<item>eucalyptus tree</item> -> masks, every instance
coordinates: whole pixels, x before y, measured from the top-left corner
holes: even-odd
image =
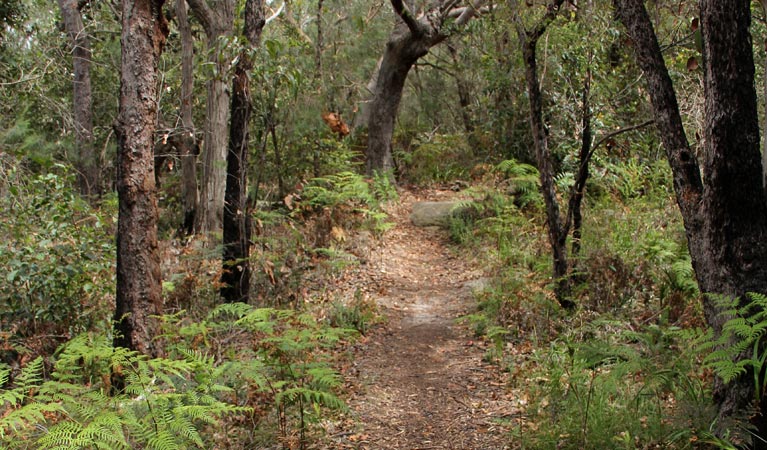
[[[75,136],[77,151],[76,164],[81,193],[86,196],[98,195],[101,191],[101,183],[100,178],[101,168],[94,153],[94,148],[91,73],[92,52],[91,51],[90,36],[83,23],[81,12],[88,4],[88,0],[57,0],[66,32],[69,38],[71,46],[73,71],[73,109]]]
[[[516,17],[516,27],[526,69],[526,78],[530,109],[530,123],[541,181],[541,187],[546,208],[549,239],[552,248],[553,266],[553,275],[556,285],[555,293],[560,304],[565,307],[571,307],[575,305],[568,299],[569,293],[568,269],[567,254],[565,245],[567,236],[569,232],[562,220],[559,204],[556,200],[556,186],[554,180],[554,170],[543,118],[542,96],[538,76],[536,52],[538,41],[548,27],[556,18],[564,0],[553,0],[547,5],[545,14],[530,31],[526,30],[518,13]]]
[[[246,43],[240,54],[234,75],[232,91],[230,137],[227,158],[227,176],[223,222],[223,253],[222,296],[226,302],[247,302],[250,282],[249,258],[250,236],[250,229],[248,217],[247,184],[249,145],[249,130],[253,106],[250,90],[250,73],[253,69],[254,59],[252,54],[260,43],[261,33],[265,24],[263,0],[245,0],[243,33]]]
[[[192,104],[194,92],[194,43],[191,25],[188,16],[188,6],[186,0],[176,0],[175,9],[181,44],[181,75],[180,114],[182,130],[175,139],[180,158],[182,175],[183,229],[187,234],[191,234],[194,230],[195,219],[199,209],[199,196],[196,165],[199,144],[196,138]]]
[[[154,169],[154,137],[157,119],[158,63],[168,32],[168,25],[162,10],[164,0],[122,0],[122,17],[119,113],[115,127],[118,139],[117,170],[117,188],[119,203],[117,238],[117,250],[115,330],[114,345],[134,349],[149,355],[157,355],[162,351],[153,344],[158,332],[157,316],[163,312],[160,261],[157,232],[158,213]]]
[[[207,97],[202,181],[200,191],[200,208],[196,215],[196,229],[200,232],[216,232],[222,229],[226,179],[225,166],[227,151],[228,124],[230,116],[230,99],[228,89],[229,60],[226,53],[227,42],[233,34],[235,9],[237,5],[235,0],[186,0],[193,14],[201,24],[206,34],[209,67],[210,73],[207,82]]]
[[[374,77],[375,85],[367,119],[368,131],[368,141],[366,155],[366,170],[368,174],[390,171],[393,167],[392,151],[391,147],[394,125],[408,74],[415,63],[428,53],[430,49],[449,38],[452,33],[463,27],[482,10],[485,0],[468,0],[464,3],[451,0],[443,0],[418,13],[413,4],[407,5],[401,0],[390,0],[393,9],[399,19],[388,39],[380,65]]]
[[[750,2],[731,0],[701,0],[699,4],[702,44],[705,99],[705,129],[702,171],[684,130],[676,96],[652,23],[642,0],[613,0],[617,18],[623,23],[632,42],[637,62],[643,70],[658,129],[672,170],[677,202],[682,214],[693,266],[701,291],[705,294],[703,306],[707,322],[719,334],[726,319],[715,300],[716,296],[737,297],[748,302],[747,293],[767,294],[767,196],[763,188],[756,92],[754,82],[755,66],[750,31],[751,19]],[[754,397],[759,390],[754,382],[765,375],[746,365],[745,372],[728,384],[718,378],[713,389],[718,409],[717,431],[724,436],[733,418],[748,418],[755,407],[758,413],[751,416],[759,437],[751,439],[751,433],[743,433],[741,437],[755,448],[767,448],[767,424],[767,399]],[[736,355],[741,361],[750,355]]]

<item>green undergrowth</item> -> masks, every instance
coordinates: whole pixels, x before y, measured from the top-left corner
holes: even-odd
[[[67,449],[88,448],[124,448],[173,449],[196,448],[264,448],[279,442],[289,448],[304,448],[318,421],[329,411],[343,411],[346,407],[337,394],[341,384],[340,376],[331,366],[328,351],[343,340],[352,339],[356,331],[318,324],[313,316],[289,310],[258,308],[243,304],[226,304],[213,309],[202,321],[193,321],[181,314],[162,317],[164,333],[158,338],[167,354],[161,358],[150,358],[122,348],[113,348],[110,339],[103,335],[83,334],[66,343],[49,359],[37,358],[20,369],[0,366],[0,441],[5,448]]]
[[[553,298],[551,286],[551,260],[536,169],[514,161],[504,161],[493,168],[489,181],[468,191],[475,200],[467,202],[468,210],[452,218],[449,230],[453,243],[464,252],[478,253],[495,277],[487,287],[476,293],[477,310],[462,319],[474,332],[488,342],[486,358],[509,372],[510,387],[521,402],[522,414],[510,419],[512,448],[547,449],[620,448],[698,448],[704,442],[712,442],[710,429],[715,425],[710,388],[712,368],[703,362],[708,350],[698,344],[705,341],[700,300],[666,166],[624,162],[597,161],[583,207],[582,249],[573,262],[573,300],[578,306],[574,314],[561,309]],[[559,198],[566,200],[573,175],[563,172],[556,178]]]
[[[114,243],[113,230],[117,208],[108,196],[98,210],[91,207],[73,190],[74,178],[65,166],[53,165],[48,173],[32,174],[17,160],[0,154],[0,207],[5,213],[0,223],[0,325],[0,361],[15,361],[25,356],[51,353],[62,342],[80,333],[101,328],[110,320],[114,286]]]
[[[346,269],[360,264],[368,258],[370,248],[383,232],[392,226],[385,209],[389,202],[396,201],[397,191],[386,176],[367,179],[354,172],[342,171],[331,175],[310,179],[278,203],[261,202],[252,213],[252,243],[250,259],[252,303],[280,307],[303,308],[309,292],[323,292]],[[193,240],[183,248],[176,249],[175,262],[169,267],[165,282],[167,297],[165,302],[173,308],[169,311],[184,309],[194,313],[199,309],[205,310],[215,304],[218,288],[220,248],[206,248]]]
[[[688,344],[700,337],[700,332],[650,325],[636,329],[625,321],[603,317],[595,317],[544,345],[516,358],[511,373],[511,386],[522,387],[529,402],[525,407],[525,417],[513,423],[513,440],[516,448],[543,449],[566,449],[607,448],[622,449],[677,448],[697,448],[696,442],[703,440],[715,416],[709,385],[711,380],[702,372],[698,351]]]

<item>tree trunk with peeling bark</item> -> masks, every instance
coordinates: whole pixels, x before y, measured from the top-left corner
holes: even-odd
[[[702,183],[699,164],[690,149],[682,124],[674,91],[649,17],[642,0],[614,0],[617,18],[625,25],[633,44],[637,61],[644,72],[656,120],[673,173],[677,202],[682,213],[693,265],[704,300],[704,312],[708,323],[718,335],[726,318],[722,316],[710,295],[745,298],[747,292],[767,294],[767,197],[763,186],[752,44],[750,30],[750,2],[727,0],[702,0],[700,4],[705,94],[705,146]],[[761,437],[767,436],[765,398],[755,399],[754,373],[750,370],[727,385],[717,378],[714,388],[714,396],[718,409],[717,432],[722,435],[739,420],[751,419]],[[753,439],[752,448],[765,448],[765,442]],[[750,434],[739,433],[744,442],[752,441]]]
[[[248,302],[250,276],[249,259],[250,231],[247,200],[247,176],[249,145],[249,129],[252,106],[249,75],[253,68],[253,59],[249,53],[259,45],[261,32],[265,23],[263,7],[263,0],[247,0],[245,4],[243,34],[251,48],[242,51],[235,72],[232,89],[231,120],[229,146],[227,158],[227,177],[223,223],[223,271],[221,279],[222,285],[221,294],[225,302]]]
[[[122,52],[119,114],[115,126],[118,142],[117,167],[117,187],[119,202],[117,241],[117,273],[114,345],[136,350],[156,357],[162,350],[155,347],[153,341],[159,332],[157,320],[153,317],[162,314],[161,276],[157,229],[158,214],[154,173],[154,136],[157,119],[158,62],[168,31],[168,26],[162,11],[164,0],[122,0]]]
[[[81,194],[87,197],[97,196],[101,194],[101,168],[94,151],[93,138],[92,92],[90,69],[92,57],[89,35],[85,29],[82,18],[78,0],[58,0],[64,26],[72,47],[72,60],[74,76],[73,85],[73,113],[77,151],[75,164],[78,172],[78,180]]]

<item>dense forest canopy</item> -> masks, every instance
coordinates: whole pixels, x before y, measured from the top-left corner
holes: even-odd
[[[288,449],[289,423],[300,430],[300,449],[310,440],[305,433],[324,411],[345,411],[337,352],[381,313],[358,291],[331,301],[323,297],[352,270],[366,265],[391,226],[398,192],[458,191],[461,200],[444,226],[460,255],[476,254],[493,281],[465,320],[487,344],[489,359],[509,373],[508,390],[532,375],[545,380],[523,394],[533,399],[508,436],[526,435],[534,448],[606,448],[595,442],[621,442],[628,448],[767,447],[764,341],[767,300],[767,151],[767,2],[699,0],[353,1],[327,0],[4,0],[0,6],[0,257],[0,438],[5,444],[16,433],[41,448],[54,447],[58,435],[72,447],[208,447],[219,444],[210,424],[224,423],[239,430],[226,445],[243,448],[277,438]],[[629,430],[608,421],[622,400],[644,421]],[[140,395],[156,401],[155,412],[112,406]],[[247,415],[265,420],[257,432],[239,427]],[[88,408],[72,412],[76,397],[91,392]],[[584,419],[557,422],[557,408]],[[526,360],[508,349],[535,346]],[[46,423],[56,432],[43,435],[36,431]],[[147,387],[148,380],[162,380],[157,390]],[[557,374],[564,359],[572,371]]]

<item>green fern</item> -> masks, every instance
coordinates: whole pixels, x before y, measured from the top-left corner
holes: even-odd
[[[496,172],[503,174],[507,183],[509,184],[509,191],[516,199],[516,203],[521,207],[534,202],[540,198],[540,193],[539,189],[540,183],[540,175],[538,170],[532,165],[521,163],[513,159],[501,161],[495,168]]]
[[[88,334],[79,335],[56,352],[52,373],[46,374],[42,358],[29,362],[13,380],[10,368],[0,366],[0,447],[52,449],[127,449],[131,448],[166,449],[211,448],[209,430],[215,429],[225,416],[250,414],[254,410],[241,402],[257,391],[259,399],[271,398],[271,407],[280,411],[279,417],[297,417],[302,436],[306,426],[328,410],[345,410],[345,405],[337,394],[342,385],[340,376],[329,364],[322,350],[354,335],[353,331],[330,327],[316,321],[313,316],[293,311],[233,304],[219,306],[200,322],[185,322],[181,314],[161,318],[164,328],[161,339],[168,354],[167,358],[151,358],[123,348],[113,348],[108,336]],[[110,381],[114,375],[120,375],[122,391],[115,393]],[[192,330],[204,336],[204,348]]]
[[[366,206],[375,204],[376,200],[371,193],[368,183],[358,174],[346,171],[318,178],[312,179],[307,187],[304,188],[303,193],[304,202],[309,205],[323,207],[330,207],[347,203],[356,203],[357,206],[366,205]]]
[[[18,442],[34,443],[34,448],[45,449],[135,448],[139,447],[163,449],[206,447],[199,427],[216,424],[224,415],[248,413],[250,409],[223,402],[216,394],[230,391],[229,387],[217,385],[215,377],[203,375],[215,372],[213,358],[191,351],[187,360],[151,359],[132,351],[113,347],[106,336],[81,335],[71,341],[60,350],[49,379],[44,381],[42,359],[36,360],[26,366],[10,388],[0,392],[3,401],[0,422],[0,444],[13,445]],[[121,393],[112,396],[108,381],[113,373],[121,373],[125,386]],[[8,370],[4,369],[0,377],[8,383]]]
[[[732,299],[720,296],[711,298],[720,309],[720,316],[727,319],[722,327],[721,333],[718,338],[711,340],[699,346],[701,350],[713,350],[703,361],[726,383],[751,371],[754,378],[755,399],[758,401],[764,393],[767,382],[764,375],[764,370],[767,359],[767,352],[764,347],[764,337],[767,330],[767,296],[759,293],[747,293],[746,300],[738,299]]]

